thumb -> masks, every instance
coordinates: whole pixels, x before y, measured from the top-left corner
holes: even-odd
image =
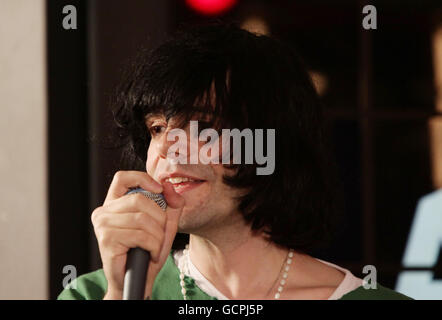
[[[166,216],[166,223],[164,233],[164,238],[159,256],[158,261],[153,261],[156,268],[149,268],[147,275],[147,280],[145,291],[145,297],[149,297],[152,293],[154,281],[157,274],[160,270],[168,257],[178,229],[178,224],[185,202],[184,198],[175,191],[171,183],[167,182],[163,184],[163,195],[167,204],[167,208],[165,212]]]
[[[167,208],[165,213],[167,218],[166,222],[165,231],[165,236],[161,250],[160,255],[160,260],[161,260],[168,255],[173,243],[173,241],[176,235],[179,221],[185,202],[184,198],[180,194],[176,193],[171,183],[167,182],[163,186],[163,194],[167,203]]]
[[[173,186],[170,182],[165,182],[163,185],[163,194],[167,203],[168,207],[166,211],[166,213],[169,209],[173,210],[182,209],[185,203],[184,199],[181,195],[176,192]]]

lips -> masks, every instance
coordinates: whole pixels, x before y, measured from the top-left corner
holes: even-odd
[[[204,181],[188,181],[186,182],[185,182],[174,184],[173,185],[175,192],[179,193],[180,194],[187,192],[198,187],[204,183]]]
[[[162,179],[160,176],[160,181],[168,182],[172,184],[176,192],[180,194],[191,190],[201,185],[206,181],[198,178],[180,174],[178,173],[173,173],[171,174],[163,175]]]
[[[167,181],[173,184],[178,184],[186,182],[192,182],[203,181],[201,180],[196,180],[191,178],[185,177],[169,177],[171,178],[166,178],[165,181]]]

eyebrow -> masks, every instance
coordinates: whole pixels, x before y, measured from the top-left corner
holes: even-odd
[[[147,113],[144,118],[146,120],[150,119],[149,118],[158,116],[159,117],[164,115],[161,113],[157,113],[149,112],[151,113]]]

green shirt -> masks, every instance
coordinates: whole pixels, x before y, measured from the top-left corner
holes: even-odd
[[[60,293],[57,300],[102,300],[107,290],[107,282],[103,270],[99,270],[85,274],[79,277]],[[163,267],[155,280],[152,292],[151,300],[183,300],[181,289],[179,276],[180,272],[173,259],[171,251]],[[378,284],[376,289],[366,289],[362,286],[344,295],[340,300],[411,300],[411,298],[384,287]],[[209,296],[198,287],[192,278],[185,276],[184,278],[186,290],[186,294],[189,300],[217,300],[217,298]],[[71,288],[75,283],[76,289]]]

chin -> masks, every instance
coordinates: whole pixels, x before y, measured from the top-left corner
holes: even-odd
[[[185,191],[184,192],[177,189],[175,191],[181,195],[185,200],[185,209],[188,208],[193,210],[203,206],[207,201],[210,196],[210,186],[206,183],[204,183],[196,188]]]
[[[186,200],[186,204],[184,207],[181,215],[181,219],[192,219],[193,216],[200,216],[203,209],[202,203],[194,204],[190,203],[189,205],[187,202],[187,198]]]
[[[186,204],[183,209],[178,226],[181,233],[182,232],[189,233],[193,231],[198,230],[201,226],[207,224],[211,219],[209,212],[202,201],[200,199],[198,202],[191,205]]]

